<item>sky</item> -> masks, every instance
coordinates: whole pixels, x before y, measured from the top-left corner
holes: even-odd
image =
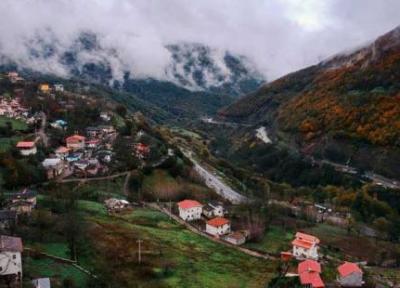
[[[39,37],[50,43],[56,43],[59,52],[65,51],[82,31],[90,31],[98,34],[102,46],[117,51],[119,59],[111,59],[117,78],[121,76],[121,71],[127,70],[140,77],[152,77],[162,79],[165,75],[165,67],[171,62],[171,56],[166,49],[165,45],[183,42],[204,44],[221,51],[226,50],[247,56],[267,79],[271,80],[309,65],[317,63],[325,58],[342,51],[347,51],[368,43],[380,35],[400,25],[400,0],[395,0],[144,0],[0,0],[0,53],[18,62],[31,68],[63,75],[67,73],[56,57],[31,60],[26,43],[32,46]],[[99,59],[108,55],[81,55],[82,59]]]

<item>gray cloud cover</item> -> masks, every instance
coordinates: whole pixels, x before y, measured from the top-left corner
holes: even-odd
[[[111,59],[115,73],[126,69],[138,76],[146,77],[150,76],[161,79],[165,77],[165,67],[171,62],[170,55],[165,48],[166,44],[185,42],[198,42],[218,49],[227,50],[248,56],[269,80],[314,63],[335,53],[361,45],[399,25],[400,1],[396,0],[205,0],[198,1],[179,0],[1,0],[0,4],[0,53],[8,56],[26,66],[63,75],[67,73],[56,57],[32,60],[26,48],[27,41],[33,47],[38,36],[45,41],[56,44],[58,51],[66,51],[80,31],[92,31],[100,35],[101,46],[116,50],[119,56]],[[109,57],[100,55],[82,55],[79,57]]]

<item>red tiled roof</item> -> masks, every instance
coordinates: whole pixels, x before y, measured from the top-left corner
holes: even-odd
[[[213,219],[212,219],[208,221],[207,220],[207,225],[214,226],[214,227],[218,227],[222,226],[226,224],[228,224],[231,222],[227,219],[222,217],[217,217]]]
[[[345,262],[345,263],[341,265],[338,267],[338,271],[341,277],[345,277],[353,273],[362,273],[362,271],[357,264],[349,262]]]
[[[300,239],[296,239],[292,241],[292,245],[295,246],[302,247],[308,249],[310,249],[313,245],[312,243],[299,240]]]
[[[321,288],[325,287],[325,286],[318,272],[302,272],[304,273],[300,274],[300,281],[302,285],[311,285],[312,288]]]
[[[197,201],[193,200],[184,200],[180,202],[178,202],[178,206],[183,209],[188,209],[196,207],[200,207],[203,205]]]
[[[65,153],[69,152],[70,149],[66,147],[62,146],[58,147],[60,148],[57,148],[55,152],[58,153]]]
[[[69,143],[73,143],[80,142],[85,140],[85,137],[80,135],[75,134],[77,135],[73,135],[66,138],[66,142]]]
[[[0,237],[0,252],[6,251],[21,252],[23,251],[23,247],[21,238],[17,237],[14,237],[2,235]]]
[[[302,274],[302,273],[307,271],[310,272],[314,272],[321,273],[321,268],[320,264],[316,261],[312,260],[306,260],[298,264],[298,274]]]
[[[297,232],[295,236],[295,237],[304,241],[310,242],[314,242],[318,244],[320,241],[317,237],[307,234],[301,232]]]
[[[17,143],[16,147],[19,148],[33,148],[35,146],[35,142],[29,141],[21,141]]]

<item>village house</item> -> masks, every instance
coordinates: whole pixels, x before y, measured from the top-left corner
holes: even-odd
[[[58,147],[55,151],[55,154],[57,158],[64,160],[65,160],[69,153],[70,149],[68,149],[68,148],[64,146],[62,146]]]
[[[22,279],[22,263],[21,254],[23,251],[23,247],[21,238],[2,235],[0,235],[0,277],[8,276],[9,278],[10,276],[14,277],[14,280],[20,282]]]
[[[66,156],[66,160],[70,163],[78,161],[82,159],[83,153],[74,152],[76,153],[71,153]]]
[[[246,240],[246,236],[242,232],[238,231],[231,233],[224,237],[224,240],[234,245],[240,245],[244,244]]]
[[[34,288],[51,288],[51,283],[49,278],[40,278],[32,280],[32,284]]]
[[[138,158],[143,159],[147,157],[150,152],[150,147],[147,145],[142,143],[138,143],[134,145],[135,153],[135,154]]]
[[[103,121],[108,122],[111,120],[111,115],[110,117],[109,113],[105,112],[101,112],[100,115],[100,117]]]
[[[50,124],[51,127],[56,129],[60,129],[64,130],[67,126],[67,122],[65,120],[59,119],[55,121]]]
[[[100,125],[99,127],[102,131],[103,133],[108,134],[112,134],[116,132],[115,128],[111,125]]]
[[[120,212],[130,207],[130,203],[128,201],[121,199],[111,198],[104,201],[105,206],[108,212]]]
[[[231,232],[230,222],[228,219],[221,217],[217,217],[215,218],[210,220],[206,222],[206,231],[207,233],[215,236],[219,236],[227,234]]]
[[[62,84],[54,84],[54,90],[57,92],[63,92],[64,90],[64,85]]]
[[[42,163],[42,165],[45,169],[47,174],[47,178],[50,179],[56,178],[56,177],[61,175],[63,173],[64,169],[64,161],[59,158],[46,158]]]
[[[311,235],[305,234],[306,233],[297,232],[295,236],[295,238],[292,242],[293,247],[293,251],[292,253],[295,258],[299,260],[307,259],[311,259],[318,260],[318,250],[320,241],[318,238]]]
[[[225,213],[224,207],[223,207],[222,203],[218,202],[211,202],[209,203],[203,207],[203,214],[208,218],[219,217],[223,217]]]
[[[17,215],[16,211],[4,210],[0,210],[0,229],[3,231],[9,230],[16,226],[17,220]]]
[[[37,192],[33,190],[24,189],[23,191],[19,193],[15,193],[10,196],[10,203],[7,207],[12,211],[16,211],[18,215],[21,214],[29,214],[33,211],[31,210],[36,206],[37,200]]]
[[[76,134],[66,138],[66,144],[67,148],[68,148],[75,151],[77,150],[84,149],[85,147],[85,137],[77,134]]]
[[[48,93],[50,92],[50,88],[49,84],[45,83],[43,83],[39,85],[39,91],[43,93]]]
[[[324,288],[325,286],[320,276],[321,270],[322,272],[321,267],[319,263],[313,260],[306,260],[298,264],[298,273],[300,280],[301,285],[308,288]]]
[[[193,200],[184,200],[180,202],[178,202],[179,215],[183,220],[188,221],[194,220],[201,219],[202,209],[203,205],[197,201]]]
[[[357,264],[349,262],[345,262],[345,263],[339,266],[338,269],[338,275],[337,280],[341,287],[359,287],[363,286],[364,283],[363,278],[363,272]]]
[[[35,155],[37,152],[37,148],[35,142],[31,141],[19,141],[16,146],[19,150],[21,155],[24,156]]]
[[[98,148],[99,144],[100,144],[100,140],[96,139],[90,139],[92,140],[87,140],[86,143],[86,147],[89,148],[94,149]]]
[[[103,131],[98,127],[90,127],[92,126],[85,128],[86,135],[90,138],[96,138],[102,135]]]

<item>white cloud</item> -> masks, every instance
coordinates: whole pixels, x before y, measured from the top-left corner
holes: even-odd
[[[164,68],[172,61],[164,45],[182,42],[197,42],[248,56],[265,76],[271,79],[311,64],[334,53],[359,45],[389,30],[399,24],[400,1],[396,0],[249,0],[208,0],[196,1],[174,0],[47,0],[1,0],[0,5],[0,51],[22,63],[38,68],[59,73],[65,73],[54,57],[47,61],[30,62],[29,54],[24,45],[26,41],[39,35],[48,41],[57,41],[58,52],[66,50],[80,31],[92,31],[99,34],[102,46],[117,50],[119,57],[110,59],[117,71],[128,69],[133,74],[139,77],[152,76],[158,78],[165,77]],[[54,33],[49,32],[49,27]]]

